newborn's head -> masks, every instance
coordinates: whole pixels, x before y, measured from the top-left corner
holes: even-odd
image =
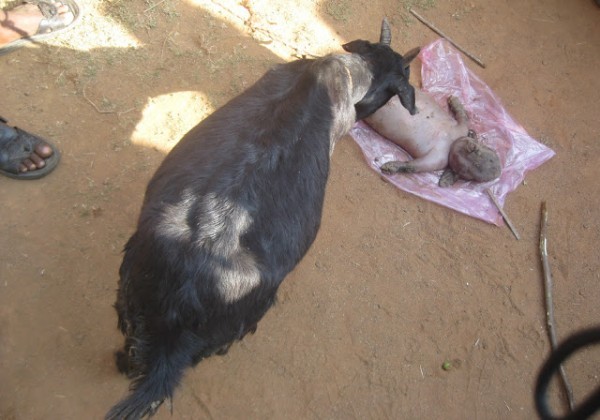
[[[461,137],[452,144],[449,152],[448,163],[453,172],[460,178],[468,181],[485,182],[490,181],[499,177],[501,173],[501,165],[499,157],[494,150],[478,142],[474,139],[469,137]]]

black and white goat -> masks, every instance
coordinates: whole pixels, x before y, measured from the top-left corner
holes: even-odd
[[[349,54],[334,54],[316,59],[304,59],[276,66],[247,90],[208,117],[184,136],[166,157],[148,185],[136,231],[125,246],[116,305],[119,327],[125,336],[124,350],[117,353],[117,367],[133,379],[131,393],[108,412],[106,419],[132,419],[154,414],[159,405],[172,395],[186,368],[215,353],[224,353],[233,342],[254,331],[258,322],[273,304],[279,285],[305,254],[315,239],[320,223],[331,152],[335,143],[350,130],[355,121],[370,115],[396,94],[411,113],[415,113],[414,90],[408,83],[408,67],[418,48],[403,57],[390,48],[390,30],[384,18],[379,44],[358,39],[342,46]]]

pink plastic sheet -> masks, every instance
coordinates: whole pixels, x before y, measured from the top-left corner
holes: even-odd
[[[446,110],[448,96],[453,95],[459,97],[470,118],[469,126],[476,131],[481,142],[496,150],[504,167],[500,179],[485,183],[468,182],[459,180],[454,186],[447,188],[440,188],[437,184],[442,171],[418,174],[396,174],[389,176],[382,173],[378,168],[384,163],[391,160],[409,161],[410,156],[395,144],[379,135],[363,122],[358,122],[353,128],[350,133],[362,150],[370,167],[398,188],[405,191],[468,215],[499,226],[503,225],[503,219],[485,191],[489,187],[502,206],[507,194],[515,190],[524,179],[525,173],[536,168],[554,156],[555,152],[531,138],[522,126],[515,121],[505,110],[497,97],[488,86],[466,67],[458,51],[442,38],[421,49],[420,55],[423,91],[427,92]]]

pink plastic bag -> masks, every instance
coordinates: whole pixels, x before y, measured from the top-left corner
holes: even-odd
[[[499,100],[489,87],[465,66],[459,53],[446,40],[440,39],[422,49],[419,55],[422,63],[422,88],[446,110],[448,96],[453,95],[460,99],[470,118],[469,127],[476,131],[481,142],[496,150],[502,163],[502,174],[499,179],[485,183],[468,182],[460,180],[453,186],[448,188],[440,188],[437,184],[442,171],[432,173],[384,175],[379,169],[382,164],[391,160],[405,161],[410,159],[409,155],[396,145],[378,134],[362,121],[357,123],[350,133],[362,150],[369,165],[391,183],[403,190],[460,212],[499,226],[504,223],[501,216],[485,191],[489,187],[502,206],[507,194],[515,189],[523,180],[526,172],[536,168],[554,156],[554,152],[529,136],[522,126],[515,122],[502,106]]]

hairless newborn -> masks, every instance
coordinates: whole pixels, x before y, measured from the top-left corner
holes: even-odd
[[[397,97],[393,97],[389,102],[365,120],[376,132],[394,142],[415,158],[409,162],[392,161],[380,166],[383,173],[390,174],[401,172],[405,173],[424,172],[445,169],[439,181],[441,187],[451,186],[458,178],[480,182],[490,181],[500,176],[501,166],[498,156],[494,150],[478,142],[475,133],[468,128],[468,117],[458,98],[452,96],[448,98],[448,103],[454,117],[444,110],[426,93],[415,89],[417,114],[412,116],[400,103]]]

